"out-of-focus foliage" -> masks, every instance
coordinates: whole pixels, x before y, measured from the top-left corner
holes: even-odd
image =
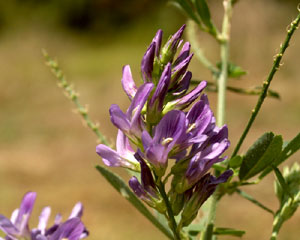
[[[117,0],[113,1],[109,0],[53,0],[12,0],[8,1],[0,1],[0,28],[13,22],[20,22],[24,17],[36,21],[41,21],[52,24],[59,24],[72,29],[81,30],[98,31],[112,27],[117,28],[136,21],[145,16],[151,14],[166,2],[155,0],[125,0],[127,1]]]

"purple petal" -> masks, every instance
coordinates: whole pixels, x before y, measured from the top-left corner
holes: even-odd
[[[183,32],[186,26],[185,23],[167,42],[165,47],[171,47],[171,49],[173,49],[177,48],[178,45],[181,37],[182,37]]]
[[[118,130],[116,145],[116,149],[118,154],[122,157],[131,161],[131,162],[135,162],[136,161],[134,157],[134,153],[135,153],[131,147],[129,141],[128,137],[120,130]]]
[[[17,236],[19,233],[18,229],[14,226],[12,222],[4,216],[0,214],[0,229],[6,234],[12,236]]]
[[[165,145],[171,148],[172,147],[176,144],[177,140],[184,134],[186,129],[185,125],[186,119],[185,115],[183,112],[176,110],[172,110],[165,115],[159,123],[155,129],[154,139],[154,142],[158,143],[162,143],[164,140],[169,139],[171,140],[170,143],[166,143]]]
[[[212,184],[217,184],[217,185],[222,183],[227,182],[228,179],[233,175],[233,171],[231,170],[227,170],[221,174],[218,178],[213,177],[212,182]]]
[[[152,75],[154,58],[156,49],[156,43],[154,42],[152,42],[148,48],[146,52],[143,57],[141,64],[141,70],[143,78],[145,82],[148,82],[152,80]]]
[[[146,197],[146,195],[145,191],[142,186],[139,182],[137,178],[133,176],[133,177],[130,178],[129,183],[130,188],[131,188],[136,195],[140,198]]]
[[[59,227],[49,239],[50,240],[60,240],[64,239],[73,240],[79,240],[81,235],[84,231],[85,229],[83,224],[79,218],[73,218],[68,220]]]
[[[34,192],[29,192],[25,194],[21,203],[18,214],[15,224],[16,228],[21,232],[21,235],[26,234],[27,234],[28,230],[28,221],[32,211],[36,197],[36,193]]]
[[[187,42],[183,45],[182,49],[179,54],[177,59],[175,60],[174,65],[175,66],[182,62],[184,60],[189,56],[190,52],[191,44],[188,42]]]
[[[45,207],[42,211],[39,217],[38,230],[42,231],[41,232],[41,234],[45,234],[46,226],[47,228],[47,223],[51,213],[51,208],[49,207]]]
[[[155,42],[155,54],[158,58],[159,56],[160,50],[162,41],[162,37],[163,33],[161,29],[159,29],[156,34],[152,41],[153,42]]]
[[[194,129],[191,131],[194,131],[197,135],[201,134],[205,133],[204,132],[210,124],[213,116],[213,114],[208,104],[207,105],[205,101],[200,100],[195,104],[193,106],[189,111],[187,114],[187,118],[189,122],[189,124],[194,124]]]
[[[172,73],[172,85],[176,83],[181,76],[185,73],[191,60],[193,56],[193,54],[190,55],[184,59],[177,65],[173,68]]]
[[[187,107],[195,100],[196,100],[206,86],[208,84],[204,81],[202,81],[199,85],[186,95],[180,99],[178,100],[176,105],[177,107],[182,109]]]
[[[172,64],[168,63],[165,68],[162,74],[154,93],[149,103],[149,107],[156,111],[160,112],[162,109],[165,97],[167,93],[168,89],[171,79],[171,65]],[[154,106],[155,102],[157,102],[157,107]]]
[[[229,140],[225,139],[222,142],[218,143],[214,143],[205,148],[201,153],[202,157],[203,155],[205,159],[213,159],[218,157],[225,152],[225,150],[229,147],[230,143]]]
[[[153,140],[150,135],[147,131],[143,131],[142,135],[141,139],[142,137],[142,142],[144,149],[146,149],[150,147],[150,146],[153,142]]]
[[[166,147],[160,144],[153,144],[145,150],[146,157],[148,161],[152,164],[158,169],[164,169],[167,167],[167,163],[168,157],[167,159],[168,153],[169,152],[166,148]]]
[[[133,168],[132,164],[130,162],[123,158],[114,150],[105,145],[101,144],[96,147],[96,151],[99,156],[101,156],[103,161],[105,165],[112,167],[118,167],[123,166],[121,167]]]
[[[118,128],[125,132],[129,132],[130,128],[130,124],[128,120],[127,115],[122,112],[118,105],[115,104],[111,105],[109,112],[110,112],[110,114],[111,122]]]
[[[137,91],[137,88],[133,79],[132,76],[131,70],[129,65],[127,65],[123,67],[123,71],[122,80],[121,80],[124,91],[125,91],[131,101],[133,99]]]
[[[190,85],[190,81],[192,77],[192,73],[189,71],[185,72],[185,73],[180,81],[176,83],[176,87],[175,85],[172,95],[176,96],[180,96],[184,94],[188,89]]]
[[[135,155],[135,158],[139,161],[141,168],[141,180],[143,188],[149,193],[153,196],[156,196],[156,190],[155,192],[156,187],[151,171],[148,166],[144,160],[141,156],[141,153],[139,149],[138,151]]]
[[[127,118],[131,120],[130,125],[130,131],[136,135],[136,136],[140,136],[142,132],[141,119],[141,112],[143,108],[154,85],[153,83],[146,83],[139,87],[139,88],[127,112]]]
[[[70,215],[68,219],[74,218],[78,217],[76,218],[81,218],[83,214],[83,206],[81,202],[78,202],[74,207],[72,210]]]

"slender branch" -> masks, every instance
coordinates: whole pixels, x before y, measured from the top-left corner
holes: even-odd
[[[181,240],[180,235],[177,228],[177,224],[175,220],[171,205],[168,198],[167,194],[166,194],[164,185],[160,180],[158,183],[158,188],[162,197],[163,198],[167,208],[168,218],[170,227],[174,235],[174,240]]]
[[[264,81],[263,86],[262,92],[255,107],[252,112],[252,114],[245,129],[240,138],[235,148],[231,157],[234,157],[238,152],[251,127],[267,95],[267,92],[273,78],[278,69],[279,69],[281,60],[285,51],[289,45],[290,40],[293,34],[298,27],[300,20],[300,12],[295,19],[290,25],[290,28],[288,29],[286,37],[283,44],[282,43],[279,52],[275,57],[273,65],[271,70],[268,76],[266,81]]]
[[[200,62],[214,74],[212,75],[216,75],[220,72],[219,71],[206,57],[201,47],[200,47],[196,38],[196,33],[195,29],[196,25],[193,21],[188,21],[187,24],[187,36],[189,41],[190,41],[193,51]]]
[[[229,50],[230,30],[230,24],[232,13],[232,0],[223,0],[224,10],[224,15],[222,27],[221,39],[220,44],[221,66],[221,72],[217,79],[218,85],[218,93],[217,114],[217,125],[222,126],[225,122],[226,90],[226,86],[228,75]],[[217,195],[219,190],[217,188],[215,192],[212,196],[210,200],[210,204],[207,223],[205,231],[202,234],[204,237],[209,236],[208,240],[212,238],[212,233],[215,220],[216,216],[216,210],[218,199]]]
[[[224,12],[225,10],[222,28],[222,35],[221,50],[220,48],[221,54],[221,71],[220,75],[218,79],[218,95],[217,116],[217,125],[222,126],[225,122],[225,118],[226,96],[226,87],[228,75],[228,71],[229,51],[230,29],[230,23],[232,12],[232,5],[231,0],[224,0],[223,2],[224,8]]]
[[[55,60],[52,59],[45,50],[43,50],[43,54],[46,60],[46,64],[50,67],[53,73],[58,80],[59,82],[59,86],[63,88],[65,90],[66,94],[75,105],[79,113],[83,118],[86,124],[96,135],[100,142],[106,145],[110,145],[109,144],[106,138],[99,130],[97,124],[94,123],[89,117],[87,108],[85,107],[79,102],[78,95],[74,90],[71,85],[70,86],[66,80],[65,76]]]
[[[253,203],[259,207],[272,214],[273,215],[275,215],[274,211],[270,209],[255,199],[250,195],[243,191],[239,189],[236,189],[236,191],[239,195]]]
[[[257,87],[248,89],[246,89],[230,86],[226,86],[226,89],[229,91],[240,94],[251,95],[260,95],[262,91],[262,89]],[[207,81],[206,80],[207,84],[206,90],[212,92],[218,92],[217,84],[214,82]],[[273,90],[269,89],[267,92],[267,96],[270,97],[278,99],[280,99],[280,97],[279,93]],[[191,80],[190,84],[194,85],[198,85],[200,82],[200,80]]]

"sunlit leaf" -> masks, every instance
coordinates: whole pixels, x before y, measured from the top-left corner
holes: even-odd
[[[277,167],[279,165],[300,149],[300,133],[298,133],[298,135],[286,144],[285,144],[283,149],[280,155],[273,164],[273,166]],[[271,167],[267,167],[259,177],[261,179],[271,172],[274,169]]]
[[[240,67],[231,62],[229,62],[228,67],[228,77],[233,78],[237,78],[247,74],[247,72]],[[217,64],[217,68],[221,70],[221,62],[218,62]]]
[[[173,239],[172,233],[155,218],[152,214],[130,189],[124,181],[119,176],[105,168],[99,165],[95,167],[99,172],[116,190],[124,197],[142,214],[155,226],[162,232],[170,239]]]
[[[208,28],[210,32],[216,34],[216,29],[212,22],[211,17],[210,11],[208,6],[206,2],[206,0],[193,0],[195,4],[196,8],[197,11],[204,25]]]
[[[176,3],[175,6],[178,7],[187,14],[188,17],[193,20],[197,23],[200,24],[200,23],[197,17],[194,12],[193,8],[191,4],[188,0],[175,0],[171,1],[171,3],[173,2]]]
[[[240,180],[246,180],[254,176],[269,166],[277,159],[281,152],[283,142],[282,137],[278,135],[274,137],[274,135],[271,131],[261,136],[249,149],[245,155],[240,169],[239,176]]]

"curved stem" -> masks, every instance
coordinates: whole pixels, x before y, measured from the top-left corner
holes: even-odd
[[[175,220],[171,205],[168,198],[167,194],[166,194],[164,185],[161,180],[159,180],[158,185],[159,190],[162,197],[163,198],[167,208],[168,218],[169,224],[172,231],[174,235],[174,239],[177,240],[181,240],[179,232],[177,228],[177,224]]]
[[[58,65],[57,62],[52,59],[45,50],[43,50],[43,54],[46,60],[46,64],[50,67],[53,73],[58,80],[59,82],[59,86],[60,86],[65,90],[66,94],[75,105],[78,112],[83,118],[86,124],[96,135],[100,142],[108,146],[109,146],[109,144],[106,138],[99,130],[97,124],[93,123],[88,114],[88,111],[86,107],[85,107],[79,102],[78,95],[74,90],[71,85],[67,82],[65,77],[62,71]]]
[[[287,35],[284,41],[281,45],[279,53],[275,56],[274,62],[271,70],[268,76],[266,81],[264,81],[263,85],[263,89],[261,94],[255,107],[252,111],[252,114],[243,133],[242,134],[235,148],[231,157],[231,158],[235,156],[238,152],[251,127],[267,95],[268,89],[274,76],[278,69],[279,69],[281,60],[285,51],[289,45],[290,40],[293,34],[297,28],[299,24],[300,20],[300,13],[299,13],[295,20],[290,24],[290,27],[287,32]]]

